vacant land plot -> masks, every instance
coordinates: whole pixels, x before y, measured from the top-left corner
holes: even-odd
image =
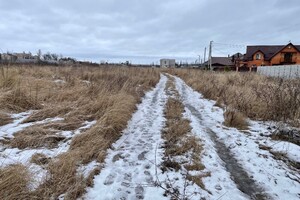
[[[299,137],[299,108],[300,83],[297,79],[291,81],[267,78],[253,74],[225,73],[213,73],[194,70],[164,70],[145,68],[42,67],[22,67],[11,66],[0,69],[0,199],[171,199],[298,199],[300,182],[299,171],[300,156]],[[284,128],[278,128],[279,120]]]

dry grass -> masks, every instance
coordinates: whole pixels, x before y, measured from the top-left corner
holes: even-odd
[[[221,106],[230,107],[242,113],[246,116],[254,119],[282,121],[292,124],[291,125],[300,127],[300,79],[294,80],[290,80],[270,78],[253,73],[237,73],[233,72],[223,73],[219,73],[190,69],[188,70],[178,70],[172,73],[175,73],[182,78],[194,89],[202,93],[207,98],[212,99],[217,101],[217,105]]]
[[[11,123],[13,121],[11,117],[7,114],[2,112],[0,112],[0,126],[1,126]]]
[[[28,199],[31,199],[32,196],[31,196],[28,183],[29,183],[30,179],[30,175],[28,171],[25,166],[19,165],[12,165],[4,168],[0,168],[0,195],[1,199],[6,200]]]
[[[188,174],[187,179],[198,185],[198,186],[207,191],[210,193],[212,193],[206,189],[202,179],[206,177],[212,176],[211,175],[211,173],[209,172],[205,172],[207,173],[204,173],[200,175],[194,175],[196,176],[189,175]]]
[[[37,109],[41,108],[40,104],[39,104],[33,99],[25,93],[25,92],[18,89],[14,89],[14,90],[6,92],[3,92],[0,97],[0,109],[4,110],[8,110],[18,112],[20,112],[32,109]]]
[[[58,159],[51,161],[50,162],[47,168],[49,171],[49,175],[44,183],[34,192],[36,196],[42,199],[49,199],[53,198],[56,199],[61,194],[65,194],[65,199],[75,199],[79,197],[83,194],[85,190],[86,184],[85,180],[83,176],[77,173],[77,166],[80,162],[70,154],[64,154],[60,156],[59,155]]]
[[[38,165],[43,165],[48,164],[51,158],[50,158],[45,155],[41,153],[35,153],[31,158],[30,162]]]
[[[228,108],[224,113],[224,125],[231,127],[234,127],[239,129],[244,130],[248,128],[248,123],[246,117],[240,112],[239,111]]]
[[[7,145],[20,148],[31,148],[46,147],[51,148],[56,146],[62,138],[54,134],[61,130],[74,130],[81,126],[84,121],[88,121],[97,120],[96,124],[90,129],[83,132],[72,139],[70,150],[53,159],[49,160],[45,159],[42,155],[33,155],[31,162],[38,164],[44,164],[49,173],[44,183],[38,187],[32,195],[37,196],[41,199],[56,199],[60,194],[65,194],[65,199],[75,199],[81,196],[85,191],[86,186],[93,184],[93,175],[99,173],[99,169],[94,171],[87,179],[76,173],[78,166],[89,163],[94,160],[103,162],[106,155],[106,151],[120,136],[122,130],[126,127],[127,123],[144,93],[147,90],[154,86],[160,78],[159,71],[154,69],[128,68],[64,67],[11,66],[7,68],[1,68],[2,72],[6,78],[0,80],[0,111],[13,112],[19,112],[33,109],[36,111],[22,123],[34,122],[43,120],[47,118],[62,117],[64,120],[27,128],[20,132],[15,134],[15,138],[7,142]],[[1,186],[0,190],[4,190]]]
[[[42,109],[34,113],[22,122],[25,123],[40,121],[47,119],[47,118],[62,117],[66,114],[71,111],[71,109],[68,105],[62,104],[55,105],[50,103],[50,105],[46,106]]]
[[[30,148],[36,148],[43,147],[52,148],[57,147],[58,143],[64,139],[65,139],[65,137],[58,135],[56,135],[53,131],[49,129],[45,129],[39,126],[32,126],[14,134],[14,138],[10,140],[10,145],[13,147],[21,149]]]
[[[44,129],[53,129],[63,131],[73,131],[79,128],[83,125],[84,121],[80,119],[73,117],[71,118],[66,118],[65,120],[52,122],[48,123],[42,127],[46,128]]]
[[[17,82],[18,73],[17,70],[8,70],[8,66],[7,68],[5,68],[2,66],[0,66],[0,89],[10,89],[14,87]]]

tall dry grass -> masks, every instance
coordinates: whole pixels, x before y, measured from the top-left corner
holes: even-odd
[[[0,126],[2,126],[8,124],[12,122],[12,118],[6,113],[0,112]]]
[[[0,85],[0,111],[4,112],[19,112],[29,110],[34,110],[36,111],[23,122],[31,122],[40,121],[47,118],[60,117],[64,118],[64,121],[53,122],[42,125],[38,127],[29,127],[15,134],[15,138],[6,143],[12,147],[25,148],[29,148],[44,147],[51,148],[57,145],[60,140],[53,136],[53,131],[57,133],[61,130],[73,130],[81,126],[84,121],[89,121],[96,120],[97,122],[92,128],[78,135],[72,139],[69,151],[53,159],[48,159],[45,167],[49,173],[44,182],[36,190],[29,193],[33,197],[37,196],[42,199],[56,199],[60,194],[65,194],[65,199],[75,199],[81,196],[84,192],[87,185],[92,185],[92,177],[86,178],[77,173],[77,169],[80,165],[89,163],[94,160],[102,162],[106,155],[106,151],[120,136],[122,130],[126,127],[127,123],[145,91],[156,85],[160,78],[159,71],[154,69],[136,68],[113,68],[78,67],[16,66],[11,66],[7,68],[1,68]],[[38,162],[36,157],[31,159],[34,162]],[[6,190],[3,184],[0,190]]]
[[[19,165],[13,165],[8,167],[2,168],[0,168],[0,195],[1,199],[6,200],[29,199],[28,200],[32,197],[30,193],[29,183],[30,179],[30,174],[28,170],[25,166]]]
[[[293,80],[270,78],[253,73],[235,73],[237,72],[219,73],[190,69],[188,70],[177,70],[173,72],[182,78],[194,89],[202,93],[204,97],[215,100],[217,101],[217,105],[231,108],[240,112],[248,117],[253,119],[281,121],[289,123],[294,126],[300,126],[300,79]]]

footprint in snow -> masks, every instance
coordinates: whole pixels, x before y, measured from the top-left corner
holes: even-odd
[[[136,199],[144,199],[144,188],[140,185],[136,187],[135,190],[136,195]]]
[[[138,155],[138,160],[145,160],[145,155],[147,152],[148,151],[144,151]]]
[[[110,184],[114,183],[114,180],[116,176],[115,174],[109,174],[106,178],[104,182],[104,185],[112,185]]]

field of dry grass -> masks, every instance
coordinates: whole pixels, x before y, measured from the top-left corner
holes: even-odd
[[[172,72],[185,80],[187,84],[204,95],[205,98],[212,99],[217,101],[217,105],[225,108],[225,110],[230,110],[225,114],[225,118],[229,117],[226,122],[232,122],[234,126],[240,127],[244,127],[247,125],[242,118],[246,116],[253,119],[281,121],[300,128],[300,79],[294,80],[270,78],[253,73],[237,73],[233,72],[221,73],[189,69],[191,70],[176,70]],[[239,113],[232,113],[234,112],[241,112]]]
[[[31,158],[31,162],[41,165],[48,171],[45,181],[34,190],[29,190],[26,186],[26,182],[30,181],[30,172],[25,166],[19,165],[8,166],[0,169],[0,196],[6,199],[56,199],[60,194],[65,194],[65,199],[75,199],[83,194],[87,185],[92,185],[92,174],[99,173],[99,169],[95,169],[88,178],[77,172],[78,167],[93,161],[103,162],[107,150],[113,142],[119,138],[122,130],[126,127],[127,123],[144,93],[157,83],[160,76],[158,71],[153,69],[127,68],[102,68],[84,67],[9,66],[0,68],[0,125],[5,125],[12,121],[8,114],[34,110],[34,112],[21,123],[39,122],[49,118],[60,118],[60,120],[45,123],[28,127],[14,134],[13,138],[0,141],[4,145],[9,148],[15,147],[21,149],[54,148],[62,141],[68,139],[58,134],[61,131],[71,131],[79,128],[87,121],[96,121],[95,125],[72,138],[70,142],[70,147],[68,151],[50,159],[41,154],[36,154]],[[17,194],[15,190],[21,190]]]
[[[32,189],[33,174],[28,166],[17,162],[8,166],[0,166],[0,198],[5,199],[56,199],[63,194],[65,199],[75,199],[83,195],[87,186],[93,186],[93,177],[101,171],[100,167],[94,168],[87,176],[79,172],[80,167],[94,162],[103,163],[108,148],[118,139],[145,92],[155,85],[159,80],[161,70],[154,69],[130,68],[70,67],[28,66],[6,66],[0,68],[0,127],[14,121],[12,114],[31,111],[30,115],[20,123],[24,125],[33,124],[18,131],[11,137],[0,138],[0,144],[6,148],[16,148],[20,151],[24,150],[51,149],[56,148],[63,143],[68,145],[67,151],[53,156],[41,153],[35,153],[30,157],[29,162],[39,166],[48,173],[38,186]],[[253,119],[281,121],[300,128],[300,80],[287,80],[268,78],[251,73],[214,73],[198,70],[172,69],[163,71],[181,77],[190,86],[203,94],[205,98],[216,100],[216,105],[224,108],[225,125],[243,129],[247,128],[246,116]],[[165,130],[162,134],[164,141],[165,158],[163,170],[204,171],[204,166],[201,162],[200,156],[202,151],[201,141],[190,133],[190,121],[183,117],[184,107],[180,98],[174,86],[173,78],[169,77],[166,91],[170,96],[166,105],[165,116],[167,120]],[[200,176],[192,176],[187,173],[185,178],[205,189],[202,178],[211,174],[205,172]],[[88,122],[96,122],[89,128],[82,128]],[[68,137],[62,133],[66,131],[72,133],[73,137]],[[184,161],[179,163],[177,158],[187,156]]]

